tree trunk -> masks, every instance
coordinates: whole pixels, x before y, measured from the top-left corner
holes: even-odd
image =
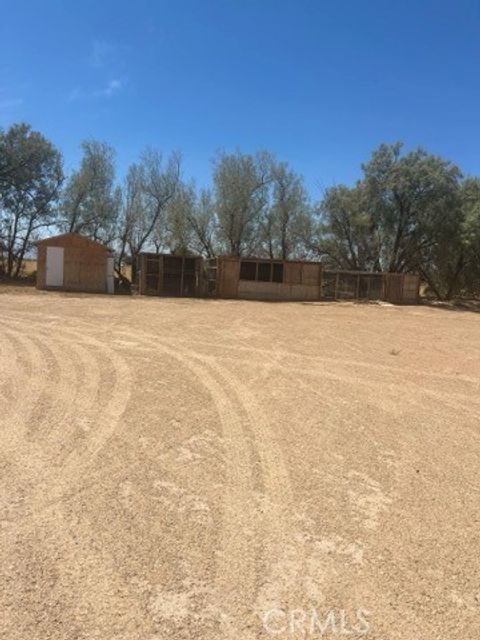
[[[449,282],[447,292],[445,298],[449,301],[453,296],[459,277],[464,265],[464,256],[462,252],[458,258],[456,267],[453,275]]]

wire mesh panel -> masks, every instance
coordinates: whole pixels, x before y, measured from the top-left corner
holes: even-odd
[[[139,255],[140,283],[140,292],[149,295],[193,296],[199,294],[200,280],[200,270],[201,258],[189,256],[144,253]]]
[[[382,274],[373,274],[369,276],[370,280],[370,284],[369,293],[368,299],[373,300],[380,300],[384,298],[384,278]]]
[[[145,270],[146,270],[145,277],[145,285],[147,294],[157,294],[159,290],[160,284],[160,256],[149,256],[144,260]]]
[[[404,302],[418,302],[419,279],[417,275],[411,274],[400,274],[377,272],[331,271],[323,271],[322,282],[322,298],[327,299],[362,300],[387,300],[397,304]]]
[[[273,282],[282,283],[284,279],[284,267],[283,263],[273,263],[272,266],[272,280]]]
[[[340,272],[339,274],[337,290],[337,299],[357,299],[357,290],[358,280],[359,276],[357,274],[345,273]]]
[[[196,268],[196,262],[194,258],[184,258],[183,273],[183,278],[181,295],[187,296],[191,296],[195,295],[197,279]]]
[[[217,289],[218,265],[216,259],[209,259],[207,263],[206,273],[207,287],[207,294],[212,295],[216,293]]]
[[[255,281],[257,272],[257,264],[255,261],[247,260],[242,260],[240,264],[240,279],[243,280]]]
[[[164,256],[163,267],[163,292],[170,295],[182,295],[182,280],[183,258],[178,256]]]
[[[383,278],[382,274],[371,273],[373,274],[362,274],[359,276],[358,291],[358,298],[361,300],[380,300],[383,296]]]
[[[271,282],[271,263],[267,262],[259,262],[257,269],[257,280],[263,282]]]
[[[338,272],[324,271],[322,275],[322,297],[326,299],[335,299],[336,295],[336,288],[337,276]]]
[[[147,293],[156,293],[158,289],[158,275],[153,274],[153,275],[146,274],[146,287]]]
[[[149,275],[158,274],[160,270],[159,267],[159,258],[149,258],[146,260],[147,272]]]

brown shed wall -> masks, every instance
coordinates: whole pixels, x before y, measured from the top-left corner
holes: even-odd
[[[410,274],[404,274],[403,291],[402,302],[408,304],[414,304],[418,303],[420,294],[420,279],[418,275]]]
[[[233,257],[221,257],[217,259],[217,289],[216,293],[221,297],[234,298],[238,296],[239,279],[240,271],[240,259]]]
[[[107,262],[110,252],[108,248],[92,241],[77,234],[64,234],[66,235],[50,238],[37,244],[37,271],[36,288],[41,289],[46,289],[103,293],[107,292]],[[46,287],[46,263],[47,247],[60,247],[64,249],[63,279],[63,287]]]
[[[321,263],[302,261],[286,261],[255,258],[222,257],[217,258],[216,295],[220,297],[266,300],[323,300],[327,299],[374,300],[386,300],[395,304],[417,304],[419,299],[419,277],[414,274],[398,274],[375,272],[341,271],[323,271]],[[246,279],[240,278],[242,260],[259,264],[265,263],[283,264],[283,282],[270,282],[252,278]]]
[[[255,258],[243,258],[223,256],[217,259],[217,272],[216,293],[219,297],[267,300],[319,300],[321,295],[322,268],[320,263],[295,261],[272,260]],[[283,282],[240,279],[240,269],[242,260],[249,262],[283,264]]]

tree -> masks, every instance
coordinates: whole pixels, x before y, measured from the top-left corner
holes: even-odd
[[[377,270],[395,272],[413,271],[420,273],[438,297],[451,297],[458,288],[465,265],[464,226],[461,192],[461,174],[458,168],[450,162],[419,149],[401,155],[401,143],[390,145],[384,144],[374,151],[369,161],[362,166],[363,176],[352,189],[341,185],[327,190],[321,205],[323,227],[322,250],[336,267],[358,270]]]
[[[243,254],[253,252],[258,244],[258,231],[261,218],[268,200],[268,186],[271,180],[270,165],[272,160],[267,152],[258,152],[254,155],[237,152],[233,154],[220,153],[214,162],[213,181],[214,185],[215,205],[218,221],[219,240],[225,245],[226,251],[231,255],[239,256]]]
[[[209,190],[203,189],[195,200],[193,208],[190,212],[189,221],[192,233],[192,246],[193,252],[203,255],[207,258],[211,258],[215,256],[218,250],[218,244],[217,240],[218,230],[218,223],[215,211],[215,204],[212,194]]]
[[[462,287],[467,291],[478,296],[480,293],[480,178],[468,178],[463,182],[461,192],[463,219],[463,241],[465,256],[465,263],[464,272],[462,280]]]
[[[58,200],[63,178],[61,153],[41,134],[32,130],[28,124],[14,124],[5,132],[0,132],[0,243],[2,247],[2,260],[1,269],[8,276],[18,277],[25,255],[42,230],[54,224],[57,219],[57,210],[55,206]]]
[[[460,171],[455,165],[437,156],[431,155],[421,148],[401,156],[401,143],[391,145],[382,145],[373,153],[371,158],[363,167],[364,177],[362,181],[364,186],[368,212],[373,225],[379,229],[381,244],[381,254],[380,263],[383,269],[392,272],[400,272],[419,268],[428,269],[426,258],[431,248],[441,241],[442,234],[446,232],[451,233],[453,229],[459,227],[461,221],[458,217]]]
[[[351,188],[341,185],[328,188],[320,205],[320,233],[319,252],[325,256],[329,264],[334,268],[354,270],[381,270],[381,232],[378,222],[371,214],[363,183],[359,182],[355,187]]]
[[[94,140],[86,140],[81,143],[83,154],[79,169],[72,174],[67,183],[62,196],[61,208],[63,219],[61,227],[66,231],[81,233],[101,242],[108,244],[112,242],[121,204],[121,189],[115,185],[114,149],[108,144]]]
[[[191,224],[192,214],[195,204],[195,192],[193,184],[187,185],[179,181],[176,191],[174,195],[165,206],[164,215],[157,222],[153,235],[153,241],[157,249],[163,246],[170,252],[174,254],[186,254],[190,253],[193,240],[193,232]]]
[[[175,195],[180,181],[180,156],[176,153],[172,154],[164,166],[162,155],[154,150],[147,150],[142,155],[139,162],[129,167],[125,181],[123,210],[118,230],[119,245],[117,255],[116,270],[120,273],[122,263],[128,252],[132,261],[132,282],[136,276],[136,260],[138,255],[152,239],[152,234],[165,214],[166,206]]]
[[[210,190],[202,190],[197,195],[194,183],[187,184],[180,182],[174,196],[167,204],[163,214],[158,220],[152,235],[152,242],[157,252],[164,251],[181,254],[199,254],[208,258],[215,257],[217,248],[216,237],[217,230],[216,225],[215,207]]]
[[[282,162],[278,163],[272,162],[270,170],[271,184],[271,194],[270,203],[260,224],[261,230],[261,239],[264,250],[270,258],[276,258],[287,259],[293,256],[303,255],[305,251],[302,240],[306,219],[310,215],[307,194],[301,177],[289,168],[287,163]]]

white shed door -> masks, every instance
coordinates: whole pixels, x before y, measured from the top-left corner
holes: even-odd
[[[57,287],[63,286],[64,280],[64,247],[47,247],[46,260],[46,286]]]

